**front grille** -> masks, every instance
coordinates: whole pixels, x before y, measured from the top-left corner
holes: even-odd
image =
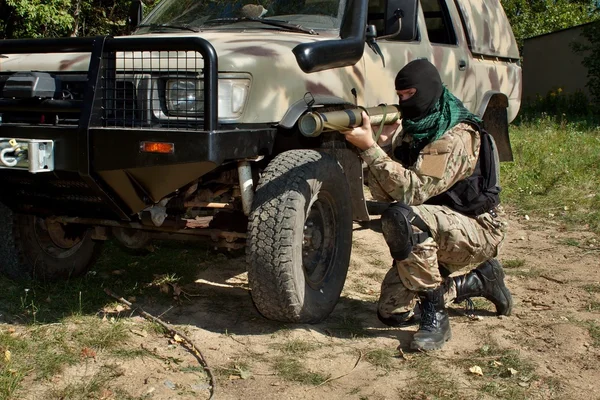
[[[127,52],[117,53],[115,66],[105,65],[103,70],[98,101],[104,106],[101,126],[107,127],[189,129],[203,129],[204,97],[202,74],[203,60],[199,53],[192,51],[181,51],[159,52]]]
[[[133,127],[142,122],[141,113],[142,108],[137,103],[137,93],[135,85],[133,81],[114,81],[115,88],[111,96],[107,95],[109,89],[103,88],[104,108],[104,126],[114,126]]]

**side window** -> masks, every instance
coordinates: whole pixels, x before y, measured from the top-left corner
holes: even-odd
[[[368,3],[368,24],[375,25],[378,35],[382,35],[384,30],[384,12],[385,2],[381,0],[370,0]]]
[[[425,20],[427,32],[431,43],[438,44],[457,45],[457,40],[456,36],[445,0],[421,0],[421,4]]]
[[[378,36],[384,35],[385,25],[385,9],[387,5],[387,0],[368,0],[368,19],[367,24],[374,25],[377,31]],[[419,26],[417,26],[417,36],[414,40],[418,42],[421,40],[421,36],[419,32]]]

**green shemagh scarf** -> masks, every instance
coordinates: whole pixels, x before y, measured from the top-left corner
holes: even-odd
[[[440,99],[432,109],[428,115],[421,119],[416,121],[408,119],[403,119],[402,123],[404,134],[410,134],[413,138],[413,147],[421,146],[439,139],[444,133],[461,122],[471,122],[477,124],[481,124],[482,120],[477,116],[469,111],[458,98],[456,98],[445,86]]]

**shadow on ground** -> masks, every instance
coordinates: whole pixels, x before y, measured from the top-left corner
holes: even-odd
[[[115,312],[115,300],[105,293],[105,288],[127,299],[148,312],[172,324],[194,326],[211,332],[241,335],[262,335],[293,328],[311,330],[336,338],[375,337],[395,338],[406,344],[416,327],[390,329],[376,318],[376,301],[342,296],[333,312],[325,321],[315,324],[294,324],[272,321],[265,318],[254,307],[247,282],[244,252],[227,252],[217,251],[206,246],[174,242],[156,243],[152,249],[144,254],[132,254],[109,241],[96,266],[84,277],[64,282],[14,282],[0,277],[0,322],[20,324],[25,323],[53,323],[74,315],[103,315],[121,317],[133,315],[130,310]],[[377,220],[355,229],[375,229]],[[494,315],[490,312],[477,311],[477,315]],[[453,316],[465,315],[459,311],[454,311]]]
[[[108,242],[100,259],[91,271],[84,277],[61,282],[16,282],[0,277],[0,318],[3,322],[16,324],[39,323],[55,323],[73,315],[90,315],[128,317],[135,314],[128,310],[115,313],[115,300],[105,293],[105,288],[127,299],[148,312],[172,324],[193,326],[213,332],[243,335],[264,335],[284,329],[303,329],[317,331],[329,336],[341,338],[366,337],[396,337],[404,333],[400,330],[390,330],[376,318],[376,303],[347,297],[342,297],[331,315],[323,322],[316,324],[291,324],[272,321],[262,317],[253,304],[246,278],[246,267],[243,252],[222,252],[200,245],[191,246],[187,243],[169,242],[157,243],[152,250],[142,255],[128,252],[112,242]]]

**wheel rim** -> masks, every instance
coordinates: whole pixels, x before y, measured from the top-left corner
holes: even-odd
[[[85,227],[71,224],[64,225],[57,222],[52,222],[38,217],[34,217],[34,229],[35,237],[42,250],[48,255],[55,258],[66,258],[77,252],[82,245],[86,235],[86,231]]]
[[[318,287],[323,280],[327,277],[333,266],[336,248],[335,244],[337,227],[335,223],[335,216],[333,198],[327,193],[321,192],[318,198],[311,206],[305,222],[303,234],[302,258],[304,271],[307,283],[314,288]]]

